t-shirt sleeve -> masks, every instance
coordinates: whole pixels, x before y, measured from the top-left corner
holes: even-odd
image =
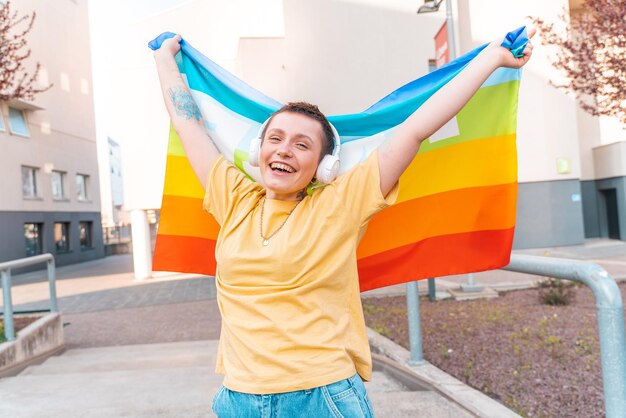
[[[205,187],[205,193],[203,201],[203,209],[209,212],[221,226],[224,221],[234,209],[240,198],[258,188],[258,184],[249,179],[248,177],[221,155],[214,162],[207,176]]]
[[[398,193],[398,184],[397,182],[387,196],[383,196],[380,188],[380,173],[378,161],[378,150],[374,150],[367,159],[350,170],[338,178],[335,182],[334,186],[347,211],[354,216],[362,224],[366,223],[375,214],[385,208],[393,204],[396,200]]]

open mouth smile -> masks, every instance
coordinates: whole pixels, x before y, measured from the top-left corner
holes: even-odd
[[[294,173],[296,170],[292,167],[286,164],[278,162],[274,162],[269,164],[270,169],[275,172],[292,173]]]

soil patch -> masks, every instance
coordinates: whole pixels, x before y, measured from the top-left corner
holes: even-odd
[[[15,335],[17,335],[20,330],[26,327],[40,318],[39,316],[14,316],[13,320]],[[0,343],[6,341],[5,336],[4,320],[0,318]]]
[[[490,300],[460,301],[447,300],[430,303],[427,298],[420,299],[424,354],[426,360],[460,380],[494,398],[524,417],[604,417],[604,407],[600,353],[594,297],[587,287],[576,287],[572,304],[565,306],[550,306],[540,303],[538,289],[502,292],[499,298]],[[406,297],[363,298],[363,308],[368,326],[408,349]],[[626,283],[619,285],[623,301],[626,297]]]

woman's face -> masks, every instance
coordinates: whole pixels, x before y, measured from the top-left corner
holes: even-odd
[[[323,133],[322,126],[318,121],[302,114],[290,112],[283,112],[275,115],[267,126],[261,147],[259,168],[267,190],[267,198],[283,200],[298,200],[300,192],[306,188],[316,173],[322,149]]]

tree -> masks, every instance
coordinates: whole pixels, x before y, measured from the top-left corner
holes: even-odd
[[[534,20],[541,34],[543,43],[556,47],[557,52],[552,58],[552,65],[565,76],[565,81],[550,81],[553,85],[568,92],[575,93],[581,108],[595,116],[603,115],[615,117],[626,124],[626,39],[626,2],[622,0],[583,0],[581,13],[571,13],[569,32],[557,30],[554,23],[549,23],[539,19]],[[563,22],[568,21],[562,15]]]
[[[24,70],[24,61],[28,59],[31,53],[27,47],[26,36],[32,28],[36,16],[35,12],[18,17],[18,11],[11,12],[11,2],[0,6],[0,101],[7,101],[11,99],[21,99],[32,101],[36,94],[46,91],[53,86],[36,87],[34,83],[37,79],[41,66],[38,61],[34,70],[31,74]]]

